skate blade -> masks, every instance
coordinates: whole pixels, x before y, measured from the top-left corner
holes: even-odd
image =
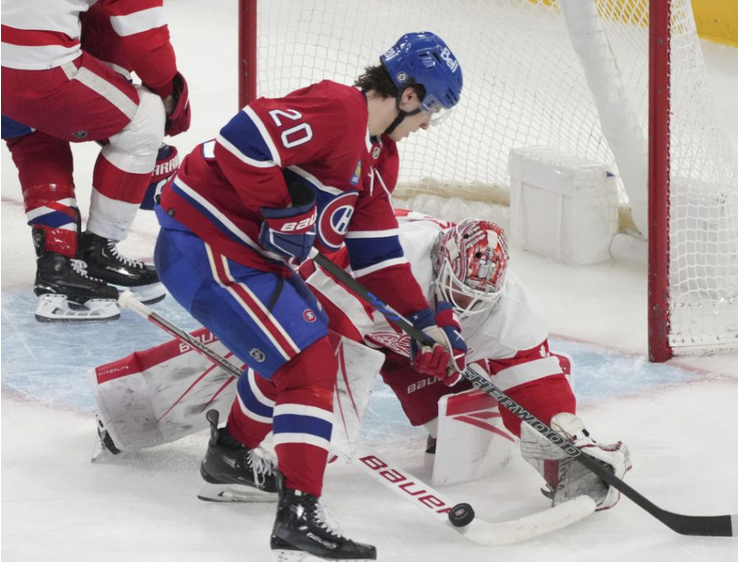
[[[198,493],[197,497],[203,501],[224,502],[263,503],[277,503],[279,494],[262,491],[249,486],[242,485],[216,484],[204,483]]]
[[[127,290],[131,291],[140,302],[147,305],[158,303],[166,297],[167,291],[163,284],[159,282],[148,285],[126,287],[118,285],[115,285],[120,291]]]
[[[288,550],[272,549],[273,557],[274,562],[323,562],[326,560],[340,560],[333,558],[326,558],[313,555],[304,551],[294,550]],[[371,559],[366,558],[362,559],[349,559],[353,562],[375,562],[376,559]]]
[[[301,551],[281,550],[272,550],[274,562],[301,562],[308,561],[311,557],[314,561],[316,559],[310,555],[306,553]]]
[[[273,550],[273,559],[277,562],[316,562],[326,559],[318,558],[303,551],[285,550]]]
[[[120,311],[115,300],[97,299],[91,299],[87,301],[83,305],[69,300],[65,295],[55,294],[46,294],[39,296],[35,316],[39,322],[71,322],[108,321],[117,320],[120,316]]]

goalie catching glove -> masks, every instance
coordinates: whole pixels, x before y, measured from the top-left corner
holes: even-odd
[[[461,334],[461,330],[458,320],[450,303],[443,301],[439,301],[436,306],[437,310],[434,320],[431,310],[427,309],[414,316],[415,325],[436,342],[432,347],[427,346],[419,347],[415,340],[411,340],[411,357],[414,367],[419,373],[436,377],[447,386],[454,386],[461,378],[466,365],[467,346]]]
[[[297,182],[291,182],[287,187],[292,201],[293,207],[278,209],[262,207],[260,210],[264,220],[261,227],[259,241],[262,247],[287,258],[288,262],[298,265],[307,259],[316,237],[316,220],[317,216],[316,199],[314,192],[308,187]]]
[[[546,480],[548,490],[543,493],[551,498],[554,506],[558,505],[581,495],[588,495],[595,501],[597,511],[611,508],[619,501],[620,492],[606,483],[586,467],[569,456],[525,423],[521,427],[521,452],[524,459],[535,468]],[[552,417],[550,426],[561,435],[567,438],[577,447],[615,475],[622,479],[627,471],[632,467],[628,450],[620,441],[612,445],[601,445],[592,439],[579,418],[571,413],[560,413]]]

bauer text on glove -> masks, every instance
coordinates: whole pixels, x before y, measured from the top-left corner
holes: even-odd
[[[263,248],[281,255],[298,264],[303,262],[307,258],[315,240],[317,211],[315,203],[315,196],[311,191],[307,195],[304,191],[300,201],[293,200],[295,206],[278,209],[261,207],[261,212],[264,219],[260,230],[259,242]]]

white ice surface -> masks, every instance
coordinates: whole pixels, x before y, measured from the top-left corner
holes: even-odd
[[[7,562],[269,561],[268,537],[273,519],[273,505],[208,504],[194,498],[200,482],[197,467],[208,439],[202,433],[170,445],[93,464],[89,460],[94,438],[93,403],[84,373],[90,368],[168,339],[163,332],[126,312],[118,323],[83,327],[41,325],[32,318],[33,251],[15,171],[7,150],[2,148],[2,557]],[[623,440],[631,449],[634,465],[627,482],[659,506],[678,513],[706,515],[738,513],[738,438],[732,425],[738,397],[738,356],[680,359],[658,366],[646,362],[646,275],[640,266],[613,263],[577,269],[517,251],[510,263],[543,303],[557,347],[575,357],[580,413],[599,441]],[[597,514],[568,529],[526,543],[495,548],[477,546],[442,527],[348,465],[330,465],[326,481],[325,500],[350,537],[376,544],[382,561],[473,562],[488,560],[564,561],[725,562],[738,560],[738,539],[696,538],[677,535],[625,498],[610,512]],[[236,41],[235,0],[217,2],[217,9],[205,10],[197,0],[179,0],[166,6],[181,69],[189,81],[194,112],[192,130],[173,140],[183,154],[204,138],[212,137],[237,109],[235,66]],[[472,502],[479,515],[489,520],[506,520],[544,509],[547,501],[538,493],[539,477],[517,457],[494,478],[442,489],[446,496]],[[369,444],[421,479],[430,477],[423,463],[424,432],[408,427],[387,389],[377,386],[365,434]],[[738,147],[738,50],[702,42],[710,70],[710,82],[729,134]],[[122,250],[136,258],[151,259],[156,227],[152,214],[141,212]],[[86,217],[91,169],[97,152],[92,144],[75,147],[78,201]],[[189,329],[196,326],[170,298],[156,308]]]

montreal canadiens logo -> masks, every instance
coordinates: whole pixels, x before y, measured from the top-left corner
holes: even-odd
[[[306,309],[303,313],[304,320],[310,323],[314,322],[316,320],[316,316],[313,310],[309,309]]]
[[[323,244],[327,247],[335,250],[339,249],[347,232],[358,196],[358,192],[347,192],[333,199],[325,206],[320,215],[318,223],[318,234]]]

